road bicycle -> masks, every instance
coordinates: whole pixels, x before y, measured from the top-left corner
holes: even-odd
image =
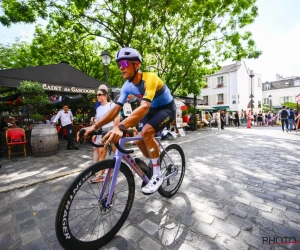
[[[116,234],[121,228],[128,216],[133,205],[135,193],[135,181],[133,173],[142,179],[142,186],[146,185],[151,177],[152,173],[146,167],[144,172],[131,155],[135,150],[123,148],[126,142],[133,141],[142,140],[141,136],[135,137],[122,137],[116,145],[116,150],[114,158],[101,161],[93,164],[81,172],[73,181],[66,191],[62,198],[57,211],[55,223],[56,234],[59,242],[64,249],[79,250],[98,249],[108,243]],[[160,149],[160,165],[164,180],[162,185],[158,190],[159,194],[164,197],[170,198],[177,192],[181,185],[185,174],[185,157],[182,148],[176,144],[170,144],[165,148],[160,141],[160,137],[155,137]],[[104,169],[105,173],[104,181],[94,184],[90,182],[94,175]],[[100,147],[104,145],[98,145],[89,140],[92,145],[96,147]],[[94,132],[89,136],[98,135],[101,132]],[[86,132],[81,129],[81,136]]]

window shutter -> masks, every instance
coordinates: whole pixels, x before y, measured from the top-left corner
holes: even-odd
[[[213,80],[213,86],[211,87],[216,88],[217,88],[217,77],[214,77]]]
[[[224,104],[227,104],[228,102],[227,97],[227,93],[224,93],[223,96],[223,100]]]
[[[216,105],[217,103],[217,95],[216,94],[211,96],[211,100],[212,102],[211,103],[212,105]]]
[[[210,105],[211,107],[212,101],[212,96],[210,96],[212,95],[208,96],[208,105]]]
[[[284,102],[284,101],[283,97],[280,97],[280,104],[283,104]]]
[[[224,75],[223,78],[223,85],[224,87],[227,86],[227,75]]]

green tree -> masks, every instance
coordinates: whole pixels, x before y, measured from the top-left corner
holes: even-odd
[[[17,68],[37,65],[37,59],[31,56],[31,51],[29,43],[16,39],[15,43],[6,45],[2,44],[0,44],[0,69]]]
[[[123,1],[109,0],[102,2],[90,0],[71,0],[63,3],[46,0],[35,1],[31,0],[2,0],[2,6],[4,13],[0,20],[5,25],[18,22],[34,22],[38,18],[48,18],[52,27],[67,27],[71,34],[87,34],[95,37],[99,37],[104,41],[111,52],[117,51],[121,47],[130,46],[137,48],[145,59],[142,70],[150,68],[157,72],[159,76],[163,78],[171,89],[172,93],[186,94],[191,93],[198,95],[204,83],[203,76],[211,73],[218,69],[219,62],[229,58],[240,60],[244,58],[256,58],[262,53],[257,50],[250,33],[244,30],[247,25],[252,23],[257,15],[257,8],[254,0],[212,0],[208,1],[192,0],[174,0],[170,1],[142,0],[138,1],[132,0]],[[113,80],[118,84],[118,78]],[[115,67],[111,67],[114,73]]]
[[[297,108],[297,103],[291,102],[286,102],[280,105],[285,106],[288,108],[292,108],[293,110]]]
[[[23,81],[18,88],[20,92],[21,92],[23,97],[22,102],[29,108],[27,109],[31,111],[31,117],[34,119],[38,120],[42,120],[43,117],[40,115],[42,110],[45,105],[49,103],[48,97],[43,88],[38,82],[27,81]]]

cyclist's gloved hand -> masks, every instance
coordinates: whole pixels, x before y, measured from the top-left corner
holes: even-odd
[[[123,135],[123,132],[117,127],[116,127],[111,130],[104,136],[103,137],[101,141],[102,145],[103,143],[105,148],[106,147],[111,143],[116,143],[120,140]]]
[[[76,136],[77,141],[80,141],[80,136],[81,138],[83,131],[82,133],[83,129],[85,132],[83,136],[86,138],[88,138],[90,133],[95,131],[95,130],[94,126],[89,126],[91,127],[86,127],[82,129],[77,133],[77,138]]]

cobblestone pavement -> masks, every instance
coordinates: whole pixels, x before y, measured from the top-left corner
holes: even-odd
[[[300,241],[300,178],[299,161],[300,133],[283,133],[279,127],[271,128],[225,128],[224,132],[213,129],[209,132],[204,131],[190,132],[185,136],[165,143],[179,143],[186,153],[186,175],[179,192],[170,199],[160,197],[158,193],[145,197],[140,190],[140,180],[136,178],[136,189],[135,200],[130,214],[125,224],[116,236],[103,249],[141,249],[145,250],[174,249],[186,250],[201,249],[228,249],[232,250],[273,249],[300,249],[300,244],[268,244],[270,239],[280,243],[284,241]],[[77,173],[91,163],[91,148],[84,144],[81,151],[66,151],[63,146],[57,155],[49,157],[22,157],[14,158],[10,161],[1,158],[3,166],[0,170],[0,230],[0,249],[61,249],[56,239],[54,225],[56,210],[61,197],[67,186]],[[20,183],[23,188],[17,188]]]

